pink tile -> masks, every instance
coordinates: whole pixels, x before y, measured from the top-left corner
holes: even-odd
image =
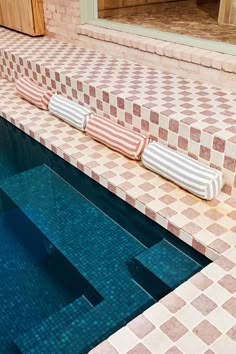
[[[223,256],[218,257],[215,261],[215,264],[219,265],[220,267],[226,271],[229,271],[233,269],[236,265],[236,263],[235,263],[230,260],[222,255]],[[236,260],[234,261],[236,262]]]
[[[206,160],[209,161],[211,156],[211,152],[210,149],[202,145],[200,147],[200,157],[201,157]]]
[[[200,130],[192,127],[190,129],[190,136],[191,140],[192,140],[199,143],[200,142],[201,132]]]
[[[175,346],[171,347],[167,352],[164,353],[167,354],[185,354]]]
[[[155,329],[155,326],[143,315],[141,315],[137,317],[128,324],[129,329],[139,338],[141,339],[143,338]]]
[[[225,275],[222,279],[221,278],[218,282],[223,288],[229,291],[229,292],[233,294],[236,293],[236,278],[229,274]]]
[[[178,141],[178,147],[184,150],[187,150],[188,148],[188,139],[187,139],[183,137],[179,136]]]
[[[170,118],[169,125],[169,129],[174,132],[177,133],[178,133],[179,129],[179,122],[175,120],[171,119]]]
[[[167,219],[168,219],[177,214],[178,213],[174,210],[168,207],[164,208],[159,211],[159,214]]]
[[[165,129],[160,127],[159,130],[159,138],[163,140],[167,141],[168,135],[168,130]]]
[[[220,138],[216,137],[214,137],[213,142],[213,149],[215,150],[223,153],[225,151],[225,147],[226,141]]]
[[[138,344],[133,348],[126,353],[128,354],[151,354],[151,352],[141,343]]]
[[[187,329],[181,322],[174,317],[173,317],[159,327],[171,340],[175,342],[179,340],[183,335],[187,333],[188,330]]]
[[[236,168],[236,159],[226,156],[224,156],[224,168],[233,172],[235,172]]]
[[[227,333],[227,334],[232,340],[236,342],[236,325],[232,327]]]
[[[186,196],[180,199],[184,204],[191,206],[199,202],[199,200],[195,197],[191,195],[186,195]]]
[[[224,215],[215,209],[211,209],[209,210],[203,214],[208,217],[212,220],[216,221],[222,218]]]
[[[167,227],[168,231],[169,231],[174,235],[178,237],[179,237],[180,233],[180,231],[179,227],[178,227],[169,221],[168,222]]]
[[[188,219],[192,220],[196,218],[201,214],[195,210],[191,208],[188,208],[184,210],[180,213],[182,214],[188,218]]]
[[[227,214],[227,216],[228,216],[234,220],[236,220],[236,210],[233,211]]]
[[[214,234],[214,235],[219,236],[220,236],[227,231],[227,229],[216,223],[215,223],[211,224],[211,225],[207,227],[207,230]]]
[[[192,247],[196,250],[204,255],[205,255],[206,250],[206,246],[201,243],[195,239],[193,239],[192,243]]]
[[[212,283],[213,285],[213,281],[203,274],[201,273],[196,273],[190,280],[190,282],[196,286],[199,290],[203,291],[208,288]]]
[[[89,354],[118,354],[118,351],[106,340],[90,351]]]
[[[181,299],[178,295],[173,292],[172,292],[160,300],[160,303],[168,309],[171,313],[175,313],[178,311],[186,304],[184,300]]]
[[[193,329],[193,333],[197,336],[205,343],[208,345],[209,345],[215,342],[215,341],[221,334],[221,332],[207,320],[203,320],[198,326]]]
[[[230,248],[229,244],[228,244],[222,240],[221,239],[217,239],[215,240],[209,244],[209,247],[214,250],[220,254],[224,253],[226,250]]]
[[[146,192],[147,192],[155,188],[155,186],[153,184],[146,182],[144,184],[143,182],[140,186],[139,184],[139,188],[140,188]]]
[[[230,299],[225,302],[222,306],[225,310],[231,314],[236,320],[236,297],[231,297]]]
[[[197,233],[203,229],[198,225],[192,222],[189,222],[189,223],[183,226],[183,230],[187,232],[192,235],[196,234]]]
[[[151,219],[152,220],[156,221],[156,213],[152,210],[150,208],[146,207],[145,211],[145,215]]]
[[[203,294],[202,294],[199,296],[194,300],[191,303],[192,306],[204,315],[206,316],[207,315],[215,309],[217,308],[217,306],[215,302],[214,302],[205,295]]]
[[[159,123],[159,114],[156,112],[151,111],[150,114],[150,122],[157,124]]]
[[[165,195],[161,197],[160,200],[161,202],[167,205],[168,205],[173,203],[177,200],[170,195]]]
[[[175,186],[170,184],[171,183],[165,183],[160,186],[158,187],[167,193],[172,191],[177,188]]]

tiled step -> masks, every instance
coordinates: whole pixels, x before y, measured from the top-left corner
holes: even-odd
[[[139,163],[128,159],[91,139],[83,133],[64,123],[46,111],[42,111],[19,97],[14,90],[14,85],[2,78],[0,88],[0,115],[8,121],[61,157],[119,197],[188,244],[212,260],[234,244],[235,208],[235,199],[222,191],[214,201],[203,201],[171,183],[160,176],[147,170]]]
[[[16,340],[17,345],[21,352],[25,354],[32,353],[36,354],[49,353],[61,353],[80,354],[87,353],[100,342],[105,339],[128,321],[153,304],[151,300],[146,304],[141,306],[146,295],[143,290],[134,283],[130,283],[127,294],[120,294],[119,299],[112,299],[103,301],[91,310],[80,316],[72,322],[61,331],[45,338],[44,334],[36,331],[33,336],[27,335]],[[126,314],[126,321],[124,321],[124,314]],[[134,296],[128,296],[131,292]]]
[[[159,298],[162,297],[177,287],[203,268],[199,263],[189,257],[165,240],[162,240],[136,257],[132,264],[131,271],[134,277],[138,282],[143,287],[155,298]]]
[[[0,34],[1,71],[3,77],[11,81],[23,74],[33,78],[43,85],[51,87],[69,97],[80,102],[98,113],[107,115],[112,119],[129,128],[143,133],[206,164],[222,170],[226,181],[225,192],[234,194],[236,190],[236,140],[235,125],[236,97],[235,93],[206,84],[188,79],[183,79],[177,76],[128,61],[103,54],[87,49],[58,42],[52,39],[44,38],[31,39],[25,36],[1,29]]]
[[[113,331],[154,303],[154,299],[134,282],[128,270],[127,263],[146,249],[142,244],[87,200],[77,191],[45,165],[34,168],[8,178],[0,183],[0,187],[5,193],[67,259],[90,284],[94,290],[100,294],[101,301],[89,312],[90,316],[84,315],[76,320],[68,323],[70,328],[65,328],[65,332],[55,331],[53,338],[45,339],[40,327],[36,328],[33,335],[35,340],[40,347],[45,346],[43,351],[33,351],[40,353],[48,353],[55,348],[55,337],[58,341],[59,352],[64,352],[65,346],[65,338],[70,338],[70,346],[82,353],[85,346],[103,339]],[[28,353],[31,346],[32,337],[26,336],[21,343],[21,339],[16,341],[23,353]],[[70,311],[76,311],[76,303],[72,303]],[[84,333],[83,338],[78,338],[78,333]],[[127,299],[120,304],[120,298]],[[98,327],[95,333],[93,330],[93,326]],[[49,328],[53,321],[49,321]],[[40,338],[44,338],[41,345]],[[93,325],[89,326],[90,320]],[[45,342],[49,345],[47,349]],[[26,346],[22,348],[25,342]]]
[[[81,296],[81,297],[77,299],[72,303],[66,306],[45,320],[41,322],[36,326],[32,328],[27,332],[15,339],[15,343],[16,343],[19,349],[20,349],[23,343],[30,341],[32,349],[38,343],[37,339],[39,336],[43,338],[54,337],[52,336],[58,335],[64,332],[67,327],[74,321],[78,319],[82,315],[88,312],[93,306],[89,303],[85,297]]]

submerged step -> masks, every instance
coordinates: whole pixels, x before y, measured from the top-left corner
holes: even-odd
[[[23,354],[35,353],[33,354],[54,353],[85,354],[100,342],[105,339],[119,328],[124,325],[130,320],[135,317],[147,307],[151,306],[153,302],[150,297],[148,304],[144,303],[144,299],[146,302],[146,295],[144,291],[133,282],[132,281],[127,289],[127,293],[119,293],[119,296],[114,297],[109,300],[105,300],[89,311],[80,316],[63,329],[65,330],[45,337],[44,334],[36,332],[33,335],[34,339],[32,340],[32,335],[24,336],[16,340],[17,345]],[[129,296],[132,292],[133,296]]]
[[[131,265],[131,271],[137,281],[141,283],[141,285],[155,297],[160,297],[160,293],[163,296],[178,286],[189,278],[194,274],[202,269],[202,266],[168,242],[163,240],[136,257],[134,261]]]
[[[66,352],[68,345],[77,353],[86,352],[85,348],[89,347],[105,338],[155,302],[153,298],[136,284],[130,274],[127,265],[129,261],[144,251],[145,247],[130,234],[96,207],[69,184],[44,164],[35,168],[13,176],[1,182],[0,187],[3,191],[40,230],[48,239],[56,249],[60,251],[75,268],[89,283],[92,288],[103,300],[95,304],[94,308],[89,311],[90,317],[83,315],[71,322],[65,328],[65,333],[61,330],[54,330],[53,320],[48,322],[48,331],[41,332],[40,326],[30,334],[16,340],[17,345],[23,353],[29,353],[31,349],[38,353],[54,352],[56,346],[59,352]],[[44,346],[41,351],[32,348],[31,341],[36,348]],[[69,338],[70,344],[65,345],[65,338]],[[78,340],[78,333],[82,336]],[[88,298],[86,292],[82,293]]]
[[[19,349],[23,349],[26,344],[27,346],[30,342],[31,349],[38,344],[38,338],[45,338],[54,337],[55,335],[59,336],[64,333],[67,328],[75,321],[81,316],[86,313],[94,307],[87,301],[87,300],[83,295],[73,302],[59,310],[59,311],[37,325],[22,335],[15,339],[15,344],[16,343]]]

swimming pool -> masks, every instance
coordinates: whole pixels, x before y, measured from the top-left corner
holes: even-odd
[[[0,235],[1,239],[0,252],[1,271],[0,300],[2,305],[0,309],[1,322],[0,327],[0,353],[32,352],[39,353],[85,353],[115,331],[210,262],[181,241],[107,190],[4,120],[0,118],[0,185],[1,189],[0,210]]]

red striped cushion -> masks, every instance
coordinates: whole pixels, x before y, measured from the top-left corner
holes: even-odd
[[[41,109],[48,110],[48,106],[50,99],[53,94],[53,92],[38,86],[37,82],[34,81],[27,77],[23,77],[17,80],[16,81],[16,89],[20,95],[21,97],[30,102]]]
[[[94,139],[121,153],[129,157],[129,158],[139,160],[145,147],[146,147],[149,142],[149,139],[143,135],[129,130],[113,122],[109,119],[97,115],[93,116],[88,120],[86,130],[87,134]]]

